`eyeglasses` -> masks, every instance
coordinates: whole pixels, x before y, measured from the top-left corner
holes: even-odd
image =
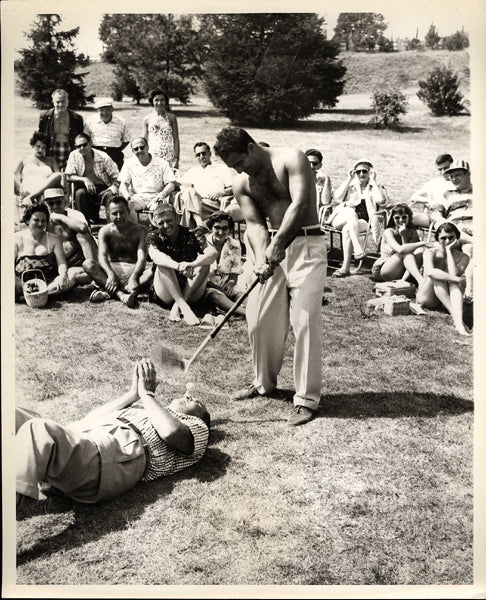
[[[451,235],[449,236],[440,236],[438,239],[442,241],[456,240],[456,236],[455,235]]]
[[[369,171],[365,169],[361,169],[363,170],[355,170],[356,174],[367,174]]]
[[[209,153],[206,151],[202,151],[200,152],[195,154],[196,157],[205,156]]]
[[[227,231],[229,230],[229,226],[220,226],[214,225],[213,228],[216,231]]]
[[[81,143],[76,145],[75,148],[78,149],[83,148],[88,146],[88,144],[86,141],[85,143]]]
[[[393,219],[396,220],[406,220],[408,219],[408,215],[393,215]]]
[[[143,145],[141,146],[133,147],[132,149],[134,152],[141,151],[145,149],[145,146]]]

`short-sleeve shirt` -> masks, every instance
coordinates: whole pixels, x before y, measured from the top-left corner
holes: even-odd
[[[161,192],[168,183],[175,182],[176,177],[168,162],[164,159],[153,155],[149,164],[145,166],[141,164],[137,157],[132,157],[126,160],[121,170],[119,180],[123,183],[132,188],[134,193],[139,194]]]
[[[169,408],[167,410],[189,428],[193,436],[194,448],[192,455],[184,455],[167,445],[165,441],[161,439],[150,422],[143,406],[138,401],[129,407],[120,411],[119,415],[127,419],[139,429],[148,445],[149,451],[149,464],[141,481],[151,481],[163,476],[171,475],[196,463],[203,456],[208,444],[209,432],[208,426],[198,417],[177,412]]]
[[[153,245],[158,250],[169,256],[176,262],[190,262],[196,259],[199,254],[203,254],[196,236],[187,228],[179,225],[179,231],[176,239],[173,243],[164,232],[154,227],[151,228],[147,236],[147,246]]]
[[[129,134],[126,122],[114,113],[111,119],[107,124],[99,116],[88,119],[85,125],[85,132],[89,134],[91,138],[93,146],[102,146],[118,148],[124,143],[129,141]]]

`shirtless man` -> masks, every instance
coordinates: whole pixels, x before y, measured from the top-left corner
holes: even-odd
[[[90,232],[85,217],[81,212],[70,208],[66,208],[63,188],[52,188],[44,191],[44,201],[49,210],[50,216],[47,230],[57,235],[61,240],[68,265],[68,277],[73,285],[82,285],[90,283],[99,266],[97,259],[98,249],[96,242]]]
[[[252,384],[234,394],[233,399],[237,400],[269,395],[277,384],[277,377],[283,362],[289,319],[296,338],[294,354],[294,380],[295,384],[294,407],[289,416],[288,424],[294,426],[306,423],[314,417],[320,400],[322,331],[321,320],[321,304],[327,268],[326,244],[318,223],[315,180],[307,158],[303,152],[290,148],[265,148],[258,144],[242,128],[226,127],[218,135],[214,150],[230,168],[234,168],[239,174],[233,181],[233,189],[246,221],[250,249],[249,259],[253,261],[255,273],[262,284],[256,287],[249,297],[247,307],[247,317],[255,377]]]
[[[138,293],[149,285],[152,279],[152,269],[146,262],[147,252],[145,227],[129,220],[129,210],[127,200],[121,196],[114,196],[110,201],[108,207],[109,218],[111,222],[100,229],[98,239],[99,248],[98,253],[98,260],[102,270],[92,278],[103,290],[94,290],[90,297],[91,302],[102,302],[110,298],[118,298],[131,309],[135,306]]]

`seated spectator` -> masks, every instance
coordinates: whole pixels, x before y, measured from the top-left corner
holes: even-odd
[[[75,137],[75,149],[69,156],[65,172],[66,177],[68,182],[74,182],[79,185],[75,192],[75,202],[89,223],[99,222],[99,213],[100,205],[104,203],[105,207],[112,196],[118,194],[118,178],[119,174],[117,166],[106,153],[92,148],[90,138],[85,132]]]
[[[62,89],[55,89],[51,96],[52,98],[53,108],[41,113],[39,120],[38,130],[45,135],[47,139],[46,146],[46,156],[53,156],[61,171],[64,171],[69,154],[75,147],[75,137],[83,132],[84,124],[82,116],[68,108],[69,102],[69,97],[67,92]]]
[[[90,232],[86,219],[81,212],[70,208],[66,208],[64,190],[60,188],[53,188],[44,191],[44,201],[49,210],[50,218],[48,225],[48,231],[55,234],[61,240],[68,265],[68,276],[73,285],[83,285],[91,282],[92,277],[90,273],[95,274],[99,266],[97,259],[98,249],[96,242]]]
[[[40,200],[44,191],[49,188],[59,187],[62,179],[62,175],[54,157],[46,157],[46,149],[47,137],[36,130],[30,140],[30,144],[32,148],[32,154],[20,161],[15,170],[14,177],[15,193],[21,197],[21,201],[26,205],[30,205],[34,201]]]
[[[323,157],[321,151],[314,149],[310,149],[305,152],[313,171],[316,182],[317,190],[317,203],[318,213],[320,217],[320,221],[325,222],[320,216],[331,208],[333,197],[332,186],[330,178],[322,169],[323,163]]]
[[[465,279],[464,274],[469,262],[469,257],[459,249],[459,243],[460,232],[454,224],[446,222],[439,226],[435,233],[435,237],[438,242],[438,246],[424,251],[424,274],[425,280],[417,292],[417,301],[426,308],[437,308],[442,304],[451,315],[456,329],[461,335],[469,335],[463,321],[463,295],[465,287]]]
[[[242,294],[236,290],[238,277],[243,271],[241,257],[241,247],[239,242],[232,237],[234,233],[234,223],[232,218],[229,214],[222,211],[217,211],[211,215],[207,221],[207,225],[210,230],[207,239],[209,245],[218,251],[217,259],[211,265],[205,294],[205,298],[224,311],[228,311]],[[243,303],[234,313],[244,317],[246,312]]]
[[[146,228],[129,220],[129,213],[127,200],[122,196],[114,196],[110,201],[108,207],[108,217],[110,222],[99,230],[98,241],[99,246],[98,261],[101,268],[96,273],[92,272],[93,279],[102,289],[94,290],[90,297],[90,302],[102,302],[111,298],[117,298],[130,308],[135,306],[139,292],[149,287],[152,280],[152,268],[147,263]]]
[[[194,154],[200,165],[190,168],[179,181],[183,187],[182,192],[185,209],[191,216],[196,226],[200,226],[214,212],[224,209],[227,203],[229,204],[233,196],[232,185],[232,173],[225,165],[213,164],[211,160],[211,151],[207,142],[197,142],[194,146]],[[228,212],[235,218],[232,213],[236,213],[236,220],[241,220],[241,212],[236,202],[231,206],[226,207]]]
[[[414,216],[413,221],[416,226],[424,227],[428,227],[431,223],[429,215],[436,205],[442,203],[444,193],[451,188],[449,177],[446,172],[453,161],[451,154],[442,154],[437,157],[435,162],[438,173],[438,175],[426,183],[416,192],[412,196],[409,203],[412,209]]]
[[[28,228],[15,233],[14,242],[15,277],[15,299],[19,300],[23,296],[22,273],[32,269],[37,269],[42,272],[47,283],[47,290],[50,295],[68,291],[72,286],[68,276],[68,269],[62,244],[56,235],[46,232],[49,220],[49,210],[43,203],[27,209],[24,216],[24,222]]]
[[[370,221],[373,226],[373,220],[377,210],[384,207],[388,200],[386,190],[376,179],[376,172],[370,162],[366,160],[360,160],[350,171],[348,177],[335,192],[335,199],[338,204],[334,209],[327,222],[331,226],[342,231],[343,261],[341,268],[334,272],[335,277],[345,277],[350,275],[351,254],[353,250],[356,261],[362,260],[366,255],[361,245],[359,237],[360,233],[366,231]]]
[[[78,502],[92,504],[116,497],[133,487],[140,481],[149,481],[173,474],[198,462],[205,453],[209,436],[210,416],[204,404],[188,395],[175,399],[164,408],[156,396],[156,370],[150,359],[141,359],[135,366],[129,391],[122,396],[94,409],[81,420],[65,426],[30,411],[16,408],[16,492],[17,518],[22,518],[33,503],[39,499],[39,483],[43,482],[45,491],[59,492]]]
[[[152,212],[159,203],[169,202],[170,195],[176,188],[176,177],[168,162],[160,157],[149,154],[147,140],[142,137],[132,139],[131,150],[136,155],[126,160],[120,174],[120,192],[128,201],[131,219],[136,221],[136,211],[148,209]]]
[[[87,120],[84,130],[91,138],[93,148],[107,153],[121,171],[124,161],[123,149],[128,145],[130,137],[127,125],[124,119],[113,113],[113,103],[111,99],[106,98],[102,98],[95,103],[95,107],[98,111],[98,115]]]
[[[419,285],[423,283],[424,279],[421,273],[422,261],[422,250],[433,245],[419,240],[418,234],[412,221],[413,215],[409,206],[405,204],[396,204],[391,210],[390,217],[382,237],[381,246],[381,257],[372,265],[372,276],[375,281],[390,281],[400,279],[406,279],[411,275]]]
[[[168,305],[173,304],[169,318],[173,321],[179,321],[182,315],[186,323],[190,325],[199,325],[199,320],[189,305],[203,298],[206,287],[210,265],[217,257],[217,251],[209,246],[202,251],[196,236],[186,228],[180,225],[177,213],[171,204],[160,204],[155,209],[153,219],[155,227],[151,229],[147,237],[147,243],[149,247],[149,255],[156,267],[154,275],[154,292],[161,302]]]

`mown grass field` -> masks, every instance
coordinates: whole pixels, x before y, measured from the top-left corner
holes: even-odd
[[[208,403],[214,425],[207,454],[200,464],[175,476],[139,486],[113,502],[91,507],[56,498],[44,500],[33,515],[17,524],[17,584],[56,585],[108,584],[255,585],[451,585],[473,583],[472,434],[473,430],[472,341],[459,342],[447,314],[428,311],[426,316],[363,316],[364,302],[373,296],[372,283],[365,274],[342,280],[328,279],[323,305],[322,398],[316,420],[292,430],[285,425],[292,398],[292,336],[291,332],[277,392],[266,399],[230,402],[229,393],[247,382],[251,371],[245,322],[235,321],[210,344],[194,368],[197,394]],[[90,290],[87,286],[39,311],[16,305],[16,402],[67,423],[128,387],[131,362],[161,342],[189,358],[208,331],[168,322],[168,312],[145,301],[132,312],[117,301],[95,306],[86,301]],[[328,173],[337,187],[355,161],[364,156],[371,160],[394,200],[401,201],[434,173],[434,158],[441,151],[469,159],[470,116],[435,119],[412,94],[402,133],[370,129],[369,90],[342,97],[336,109],[320,111],[293,129],[249,129],[257,141],[322,149]],[[228,122],[201,96],[187,106],[173,106],[180,125],[182,171],[194,165],[191,145],[199,139],[214,143],[216,133]],[[24,99],[16,101],[14,154],[18,160],[28,148],[28,137],[36,126],[38,114]],[[124,102],[115,106],[136,134],[149,107]],[[163,377],[158,392],[168,399],[184,391],[184,381]]]

